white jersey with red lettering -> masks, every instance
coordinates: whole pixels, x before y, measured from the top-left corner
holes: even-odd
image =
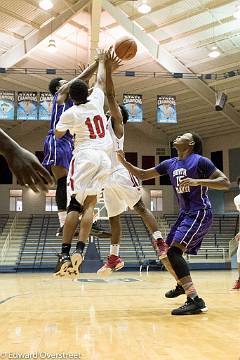
[[[104,192],[103,192],[105,204],[109,217],[113,217],[118,215],[127,209],[127,207],[133,208],[141,198],[142,194],[142,191],[137,178],[128,172],[128,170],[118,161],[116,153],[117,150],[123,150],[124,140],[124,133],[121,138],[117,138],[114,132],[112,125],[111,119],[109,119],[109,124],[108,126],[110,135],[111,135],[113,143],[113,149],[111,157],[112,165],[112,173],[107,182],[104,188]]]
[[[102,90],[96,87],[90,95],[87,104],[75,105],[62,114],[56,128],[59,132],[68,130],[74,135],[75,139],[73,157],[70,166],[68,176],[68,196],[75,195],[78,202],[83,205],[87,196],[100,194],[106,183],[111,173],[111,160],[109,155],[113,145],[111,137],[107,128],[107,119],[104,113],[104,94]]]
[[[72,135],[74,135],[74,151],[75,153],[82,149],[99,149],[107,151],[112,147],[112,140],[107,131],[107,119],[104,112],[104,94],[102,90],[96,87],[88,98],[88,102],[84,104],[74,105],[62,114],[56,128],[59,131],[65,131],[69,130]]]

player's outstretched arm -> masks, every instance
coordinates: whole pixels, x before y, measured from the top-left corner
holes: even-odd
[[[118,160],[123,164],[126,169],[141,180],[147,180],[153,178],[159,177],[160,176],[159,172],[157,172],[155,168],[146,169],[146,170],[136,167],[127,161],[124,156],[124,152],[122,150],[118,150],[120,151],[117,151]]]
[[[82,80],[88,82],[93,75],[96,71],[98,66],[98,60],[95,61],[90,65],[85,68],[79,75],[71,80],[65,84],[58,90],[57,103],[64,103],[66,100],[69,94],[69,89],[72,83],[76,80]]]
[[[112,75],[113,70],[120,66],[121,64],[120,60],[109,50],[106,55],[106,93],[108,101],[109,107],[114,125],[114,129],[115,135],[120,139],[123,135],[123,122],[122,115],[115,97],[115,91],[113,82]]]
[[[230,182],[224,173],[218,169],[207,179],[197,179],[187,178],[183,179],[180,183],[182,187],[189,186],[205,186],[213,189],[220,190],[228,190],[230,186]]]
[[[106,65],[105,67],[106,54],[103,49],[99,49],[98,54],[98,66],[97,77],[96,82],[94,87],[98,87],[99,88],[104,92],[105,92],[106,86]]]
[[[35,155],[20,146],[11,138],[3,131],[0,128],[0,152],[6,159],[8,163],[9,167],[16,177],[20,185],[29,187],[35,192],[44,191],[48,191],[49,186],[53,185],[53,181],[48,171],[42,166],[38,160]]]

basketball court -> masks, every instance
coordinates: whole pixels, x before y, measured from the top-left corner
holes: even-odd
[[[200,315],[180,317],[173,317],[170,313],[171,309],[182,304],[184,296],[177,299],[164,299],[164,293],[175,284],[166,272],[156,272],[142,273],[141,277],[137,272],[121,273],[116,273],[111,277],[102,279],[92,274],[83,274],[76,282],[69,279],[55,279],[49,274],[32,274],[0,275],[1,317],[1,353],[39,353],[39,358],[44,357],[44,353],[54,354],[73,353],[81,359],[94,360],[141,359],[188,360],[192,359],[201,360],[217,359],[222,360],[239,360],[239,294],[229,291],[234,277],[229,271],[193,272],[194,279],[209,308],[209,313]]]

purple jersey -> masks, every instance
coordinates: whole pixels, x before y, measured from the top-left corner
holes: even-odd
[[[214,165],[209,159],[197,154],[191,154],[185,160],[180,160],[176,157],[162,162],[154,169],[160,173],[158,174],[163,175],[168,174],[172,185],[173,186],[177,196],[180,208],[180,210],[187,212],[192,211],[197,211],[203,209],[210,209],[211,205],[207,193],[208,188],[205,186],[184,187],[184,188],[180,186],[180,181],[185,178],[202,179],[207,179],[217,169]]]
[[[50,125],[50,129],[49,133],[55,134],[54,133],[56,126],[59,121],[61,114],[69,108],[73,106],[73,104],[72,100],[68,99],[64,104],[57,104],[57,98],[58,94],[56,93],[53,98],[52,109]],[[63,136],[71,139],[72,139],[72,134],[71,136],[68,130],[67,133]]]

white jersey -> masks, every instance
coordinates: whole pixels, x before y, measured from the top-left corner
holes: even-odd
[[[99,88],[95,87],[92,93],[88,98],[88,102],[84,104],[72,106],[62,114],[56,128],[59,131],[65,131],[69,130],[72,135],[74,135],[75,139],[74,145],[75,147],[74,154],[80,150],[89,149],[100,149],[104,151],[109,151],[112,147],[112,140],[107,129],[107,119],[104,113],[104,92]]]
[[[113,143],[112,156],[111,154],[112,167],[114,170],[119,169],[125,169],[125,168],[119,161],[117,157],[116,151],[121,150],[123,151],[124,145],[124,132],[123,135],[121,138],[117,138],[117,137],[114,132],[112,125],[111,118],[109,118],[108,125],[109,132]]]
[[[237,210],[240,211],[240,194],[234,198],[234,203],[235,205]]]

